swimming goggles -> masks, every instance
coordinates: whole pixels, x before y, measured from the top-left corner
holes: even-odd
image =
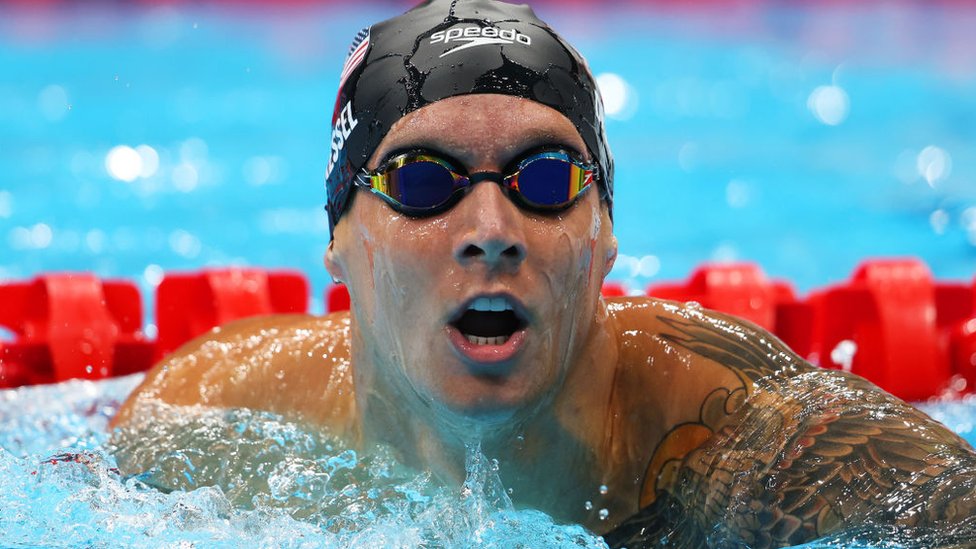
[[[450,161],[426,151],[410,151],[396,155],[375,171],[362,170],[353,181],[355,185],[369,190],[383,199],[396,211],[414,217],[433,216],[450,209],[476,184],[483,181],[491,181],[499,184],[509,199],[523,209],[539,212],[553,212],[568,208],[589,188],[595,178],[596,166],[584,163],[574,155],[562,149],[551,149],[529,154],[511,165],[505,174],[494,172],[480,172],[468,175],[459,172]]]

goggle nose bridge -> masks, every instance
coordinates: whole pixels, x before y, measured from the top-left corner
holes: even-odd
[[[472,185],[476,183],[480,183],[483,181],[490,181],[494,183],[503,183],[505,180],[505,176],[498,172],[476,172],[468,176],[468,183]]]

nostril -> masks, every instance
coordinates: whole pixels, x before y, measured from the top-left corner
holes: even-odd
[[[461,255],[465,258],[474,258],[479,256],[484,253],[482,249],[472,244],[465,247]]]
[[[480,243],[465,243],[458,247],[455,258],[464,262],[484,262],[494,267],[501,264],[512,265],[519,265],[526,257],[524,246],[495,240]]]

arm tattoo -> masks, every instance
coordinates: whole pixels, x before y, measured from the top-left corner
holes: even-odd
[[[670,329],[659,336],[669,344],[717,362],[735,373],[743,384],[739,387],[715,389],[702,403],[699,421],[676,426],[655,450],[645,477],[639,513],[605,537],[612,547],[652,547],[665,542],[674,547],[700,547],[744,544],[756,548],[798,544],[868,523],[918,528],[954,526],[954,535],[976,540],[976,454],[965,441],[918,410],[854,375],[817,368],[805,363],[772,336],[716,313],[661,318]]]

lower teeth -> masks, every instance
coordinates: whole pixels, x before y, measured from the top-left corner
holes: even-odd
[[[467,339],[472,343],[478,345],[501,345],[507,342],[510,336],[484,337],[472,335],[466,335]]]

